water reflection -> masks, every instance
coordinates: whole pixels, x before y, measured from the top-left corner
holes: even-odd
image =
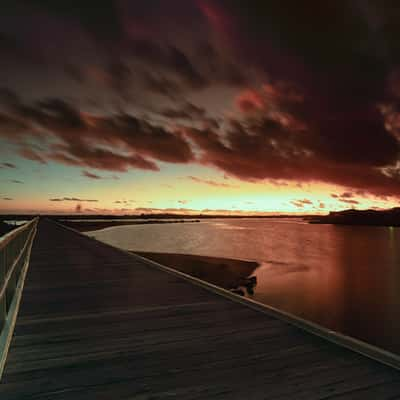
[[[252,274],[257,275],[257,289],[241,287],[245,296],[250,296],[259,301],[287,311],[352,336],[400,353],[400,322],[398,318],[400,307],[400,269],[399,262],[400,228],[358,227],[323,225],[310,225],[298,220],[251,220],[238,220],[208,221],[195,224],[115,227],[105,231],[90,233],[98,238],[126,249],[206,255],[253,260],[261,264]]]

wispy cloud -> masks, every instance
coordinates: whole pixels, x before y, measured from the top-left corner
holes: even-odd
[[[13,168],[11,169],[17,168],[15,164],[8,162],[1,162],[0,164],[0,168]]]
[[[49,201],[56,202],[70,201],[79,202],[98,202],[98,200],[94,199],[85,199],[73,197],[64,197],[60,198],[53,198],[49,199]]]
[[[124,204],[135,203],[136,201],[137,200],[127,199],[129,200],[123,199],[121,200],[117,200],[113,202],[116,204]]]
[[[305,206],[309,205],[313,205],[313,202],[311,200],[307,199],[297,199],[299,200],[294,200],[290,202],[290,203],[299,208],[303,208]]]
[[[228,188],[236,188],[239,186],[232,185],[227,183],[214,181],[215,180],[205,179],[193,176],[187,176],[187,179],[191,180],[195,182],[205,184],[210,186]]]
[[[97,179],[102,179],[102,176],[100,176],[91,172],[84,170],[86,171],[82,171],[82,176],[92,179],[99,180]]]

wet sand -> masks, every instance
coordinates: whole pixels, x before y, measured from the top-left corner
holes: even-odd
[[[248,279],[260,264],[256,262],[225,258],[169,253],[161,253],[143,252],[131,251],[134,253],[185,273],[226,289],[236,289],[244,293],[251,294],[255,287],[256,279]]]
[[[159,220],[137,221],[112,220],[110,221],[91,221],[89,220],[85,221],[63,220],[58,221],[63,225],[67,226],[81,232],[87,232],[94,231],[116,226],[127,225],[157,224],[175,223],[179,223],[200,222],[196,220],[171,220],[173,221],[165,220]]]

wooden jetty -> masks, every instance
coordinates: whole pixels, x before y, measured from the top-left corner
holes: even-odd
[[[0,245],[2,273],[0,283],[8,294],[0,298],[3,308],[2,331],[3,359],[7,355],[0,386],[0,400],[41,399],[61,400],[102,399],[315,399],[400,399],[400,371],[396,368],[398,359],[378,350],[313,326],[297,327],[307,323],[273,311],[222,290],[90,238],[42,218],[17,233],[25,235],[7,256]],[[22,253],[17,270],[11,272],[18,253]],[[32,239],[33,243],[29,265],[22,260],[28,260]],[[14,317],[20,301],[18,317]],[[383,363],[369,357],[382,358]]]

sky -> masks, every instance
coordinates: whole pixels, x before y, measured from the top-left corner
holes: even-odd
[[[68,0],[4,0],[0,17],[0,213],[47,213],[132,214],[156,212],[252,214],[257,213],[291,213],[312,214],[344,209],[387,208],[397,206],[400,195],[400,10],[394,1],[383,0],[322,2],[316,0],[294,1],[184,0],[101,0],[76,3]]]

